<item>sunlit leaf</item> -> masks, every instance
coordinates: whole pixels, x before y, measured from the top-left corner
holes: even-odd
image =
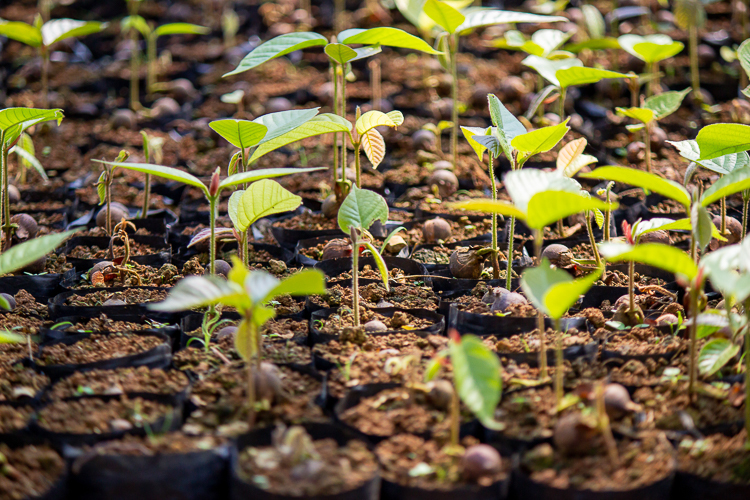
[[[483,136],[488,134],[489,128],[473,127],[468,127],[460,126],[461,130],[464,136],[464,137],[477,155],[480,161],[486,148],[485,146],[474,140],[473,136]]]
[[[272,178],[301,173],[309,173],[326,169],[326,167],[320,167],[316,168],[275,168],[261,169],[249,171],[232,175],[221,181],[220,186],[221,189],[241,184],[250,183],[263,179]]]
[[[656,120],[660,120],[670,115],[679,109],[680,106],[686,95],[693,89],[689,87],[681,91],[669,91],[650,97],[645,100],[644,107],[653,111]]]
[[[389,276],[387,266],[382,256],[378,251],[372,244],[370,241],[364,242],[365,247],[369,250],[372,256],[375,261],[381,276],[386,291],[390,291],[389,280]]]
[[[264,125],[249,120],[231,119],[223,119],[210,122],[209,127],[234,146],[240,149],[244,149],[255,146],[263,139],[267,132],[268,128]]]
[[[357,57],[357,53],[350,47],[342,43],[331,43],[326,45],[324,49],[329,58],[339,64],[345,64]]]
[[[493,133],[497,138],[508,159],[512,157],[512,150],[511,143],[515,137],[526,133],[526,129],[520,121],[511,113],[507,109],[497,97],[493,94],[488,94],[488,104],[492,123],[495,128]]]
[[[140,172],[175,181],[195,187],[207,194],[208,192],[206,187],[197,177],[176,168],[159,165],[138,163],[128,163],[114,162],[99,160],[92,160],[94,161],[112,166]]]
[[[568,143],[559,151],[556,163],[556,169],[564,175],[568,177],[572,177],[577,174],[580,169],[587,165],[594,163],[598,160],[594,157],[583,153],[587,144],[586,138],[581,138]]]
[[[701,205],[705,207],[723,198],[743,191],[750,188],[750,169],[748,167],[735,170],[723,176],[704,192],[700,200]]]
[[[278,182],[268,179],[263,179],[251,184],[243,193],[240,199],[236,201],[236,218],[235,227],[241,232],[247,231],[250,226],[261,218],[276,214],[294,210],[302,204],[302,198],[283,188]]]
[[[104,23],[92,21],[82,21],[62,18],[48,21],[41,28],[42,41],[45,46],[49,46],[55,43],[69,38],[80,37],[99,32],[107,27],[108,23]]]
[[[580,177],[594,179],[606,180],[618,182],[655,192],[680,203],[686,208],[686,211],[690,209],[691,203],[691,197],[685,188],[678,183],[643,171],[627,167],[613,166],[600,167],[589,173],[580,174]]]
[[[22,269],[31,264],[44,257],[53,251],[79,229],[42,236],[13,246],[0,254],[0,275],[10,274]]]
[[[633,261],[659,268],[671,273],[684,275],[691,280],[697,275],[698,267],[688,254],[678,248],[658,243],[648,243],[635,246],[616,242],[609,242],[599,244],[600,254],[610,262],[626,262]]]
[[[171,23],[169,24],[161,25],[154,30],[152,36],[157,37],[168,35],[187,35],[194,34],[192,35],[207,34],[211,32],[210,28],[194,24],[186,23]]]
[[[455,33],[457,29],[466,19],[463,14],[453,7],[439,0],[425,0],[423,7],[423,12],[439,26],[449,33]]]
[[[561,88],[567,88],[573,86],[586,85],[596,83],[604,79],[624,78],[628,75],[612,71],[595,68],[573,66],[568,68],[558,69],[555,74],[558,84]]]
[[[388,206],[383,197],[372,191],[352,186],[350,192],[340,207],[338,214],[338,223],[341,230],[349,235],[351,227],[362,229],[368,229],[376,220],[380,220],[383,225],[387,222],[388,214]]]
[[[345,132],[351,131],[352,125],[349,121],[335,114],[323,113],[325,114],[318,115],[278,137],[268,140],[265,138],[256,149],[250,159],[250,163],[270,152],[294,142],[308,138],[328,133]]]
[[[182,311],[220,303],[229,306],[234,306],[244,310],[251,305],[243,289],[235,283],[216,276],[189,276],[182,279],[172,288],[163,302],[147,304],[150,310],[161,311]]]
[[[740,346],[728,339],[722,338],[709,340],[701,349],[698,358],[698,368],[701,375],[710,376],[716,373],[722,368],[734,357],[740,352]]]
[[[9,38],[33,47],[39,47],[42,43],[42,39],[41,32],[35,27],[23,22],[0,20],[0,36],[5,36]]]
[[[601,270],[579,279],[575,279],[566,271],[551,267],[549,262],[545,257],[538,267],[526,269],[523,273],[521,280],[521,287],[525,295],[533,304],[536,308],[541,310],[554,319],[560,319],[592,285],[601,276]]]
[[[680,42],[675,42],[669,36],[661,34],[656,34],[644,36],[629,34],[619,36],[618,41],[622,49],[649,64],[660,61],[674,56],[680,52],[685,45]]]
[[[400,29],[389,27],[379,27],[367,29],[350,29],[340,32],[337,38],[340,43],[349,44],[377,45],[409,49],[415,50],[431,54],[435,54],[440,53],[435,50],[425,41]]]
[[[483,9],[481,10],[475,10],[468,14],[462,24],[455,29],[456,34],[463,35],[476,28],[501,24],[509,24],[522,23],[533,24],[559,22],[564,22],[568,21],[566,17],[540,15],[522,12],[491,9]]]
[[[361,136],[361,140],[362,148],[372,165],[376,170],[385,157],[386,148],[384,139],[375,127],[374,128],[369,130]]]
[[[234,70],[223,75],[224,77],[241,73],[256,67],[272,59],[283,56],[295,51],[316,46],[326,45],[328,41],[325,37],[319,34],[310,32],[297,32],[280,35],[258,46],[242,59],[238,66]]]
[[[560,82],[557,77],[557,71],[575,67],[583,67],[581,59],[573,58],[554,60],[543,58],[538,56],[530,55],[523,60],[522,64],[532,68],[538,72],[542,77],[554,85],[560,88]]]
[[[741,124],[729,123],[721,123],[705,126],[699,131],[696,140],[701,155],[700,160],[706,160],[729,154],[742,152],[750,149],[750,126]]]
[[[511,147],[519,152],[523,153],[524,157],[528,158],[540,153],[546,152],[554,148],[567,133],[571,129],[567,126],[569,119],[567,119],[561,124],[540,128],[515,137],[511,142]]]

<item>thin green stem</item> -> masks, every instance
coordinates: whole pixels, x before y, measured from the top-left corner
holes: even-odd
[[[498,246],[497,229],[498,231],[497,220],[497,213],[492,213],[492,241],[491,245],[492,251],[493,273],[493,279],[499,279],[499,267]],[[491,183],[492,197],[493,201],[497,201],[497,189],[494,171],[494,159],[492,153],[489,153],[489,165],[488,172],[490,177]]]
[[[43,92],[42,108],[49,108],[48,80],[49,70],[49,54],[48,50],[46,46],[42,45],[40,48],[42,60],[41,77],[42,88]]]
[[[359,251],[358,235],[355,228],[350,228],[353,249],[352,258],[352,281],[353,303],[354,326],[358,328],[360,325],[359,302],[359,278],[358,273]]]
[[[255,393],[255,383],[253,371],[253,364],[251,359],[246,359],[248,381],[248,385],[247,392],[248,390],[249,418],[248,416],[250,430],[254,427],[256,414],[255,413],[256,394]],[[253,321],[251,320],[247,322],[247,328],[251,328],[250,334],[250,338],[252,338],[254,334],[258,333]],[[258,372],[258,376],[260,376],[260,372]]]
[[[689,30],[689,46],[690,68],[693,98],[699,100],[701,99],[700,88],[700,78],[698,52],[698,29],[696,24],[694,21],[690,23]]]
[[[697,375],[697,330],[698,300],[700,291],[697,283],[693,283],[690,292],[690,316],[692,320],[690,326],[689,332],[690,340],[689,353],[690,357],[689,374],[689,384],[688,391],[691,398],[695,395],[695,386]]]
[[[546,334],[544,322],[544,315],[541,309],[539,309],[537,315],[537,326],[539,331],[540,349],[539,359],[540,375],[543,380],[547,378],[547,356],[545,343],[546,341]],[[537,265],[540,263],[543,238],[543,230],[538,229],[534,229],[534,246]]]
[[[333,85],[333,110],[334,114],[339,115],[338,74],[338,63],[331,61],[331,66]],[[333,164],[334,184],[335,185],[337,178],[337,172],[339,165],[339,140],[343,133],[335,133],[334,136]],[[338,179],[343,180],[346,173],[342,170],[341,175]]]
[[[147,218],[150,203],[151,181],[151,174],[146,174],[144,182],[144,198],[140,218],[144,219]]]
[[[721,198],[720,202],[721,218],[721,224],[720,231],[723,236],[726,232],[726,198]]]
[[[745,191],[742,193],[743,201],[743,216],[741,238],[741,242],[745,238],[747,230],[748,216],[748,212],[750,204],[750,191]]]
[[[111,204],[111,187],[113,174],[113,170],[110,166],[105,166],[107,173],[105,181],[106,215],[105,228],[108,236],[112,236]]]
[[[628,266],[628,278],[629,298],[629,309],[631,312],[631,314],[634,314],[636,309],[635,308],[634,279],[634,270],[635,262],[631,260]]]
[[[644,137],[645,153],[647,170],[648,174],[652,172],[651,147],[650,137],[651,129],[650,124],[646,124],[643,130],[644,132]]]
[[[3,130],[0,134],[0,175],[2,178],[2,202],[3,210],[0,214],[0,223],[6,231],[4,222],[6,223],[10,221],[5,214],[9,212],[9,194],[8,192],[9,186],[5,179],[7,180],[9,148],[6,147],[5,142],[5,133]],[[7,250],[7,248],[3,248],[0,243],[0,250]],[[7,211],[4,209],[7,205]]]
[[[149,93],[153,93],[157,78],[156,77],[157,67],[156,69],[157,60],[157,37],[152,35],[149,36],[147,43],[147,57],[148,61],[147,72],[147,89]]]
[[[342,75],[341,96],[341,116],[346,119],[347,113],[346,81],[346,68],[342,66],[341,77]],[[346,141],[346,135],[342,134],[343,139],[341,156],[342,160],[342,181],[346,180],[347,155],[348,156]]]
[[[586,223],[589,240],[596,263],[597,268],[602,268],[602,263],[601,258],[596,243],[593,231],[592,223],[591,219],[592,217],[591,212],[586,212]]]
[[[358,188],[361,188],[361,172],[360,159],[361,137],[360,141],[356,142],[355,147],[355,164],[356,184]]]
[[[607,209],[605,212],[605,222],[603,230],[603,242],[610,242],[610,236],[611,214],[611,210]],[[611,187],[608,183],[606,190],[606,203],[609,205],[611,202],[611,197],[610,195],[611,191]]]
[[[130,83],[130,106],[132,110],[136,110],[140,108],[139,95],[139,71],[140,57],[138,45],[138,33],[135,28],[131,28],[131,40],[132,48],[131,46]]]
[[[451,131],[451,148],[452,162],[455,170],[457,166],[458,151],[458,131],[459,125],[458,102],[458,84],[457,61],[458,43],[459,39],[457,34],[452,34],[449,39],[450,65],[452,81],[452,105],[451,116],[453,124]]]
[[[215,276],[215,261],[216,247],[215,228],[216,208],[219,196],[218,192],[216,196],[209,197],[210,211],[209,215],[210,223],[210,237],[209,256],[210,274]]]
[[[555,354],[555,371],[554,388],[556,399],[556,404],[557,408],[560,408],[563,398],[563,376],[564,372],[562,344],[562,333],[560,325],[560,318],[555,318],[554,320],[556,341]]]
[[[509,226],[508,245],[508,250],[506,272],[506,289],[511,290],[511,285],[513,265],[513,245],[515,225],[515,217],[511,217]]]
[[[567,90],[564,86],[560,90],[560,95],[559,111],[558,113],[561,124],[564,121],[565,117],[565,103]]]
[[[458,395],[454,387],[451,393],[451,405],[450,416],[451,420],[450,435],[450,441],[452,446],[459,446],[460,430],[460,404]]]

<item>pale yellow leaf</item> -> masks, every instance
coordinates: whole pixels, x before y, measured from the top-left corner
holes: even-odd
[[[384,158],[385,156],[385,143],[381,134],[374,127],[365,133],[361,138],[362,147],[366,155],[372,164],[373,168],[377,168]]]

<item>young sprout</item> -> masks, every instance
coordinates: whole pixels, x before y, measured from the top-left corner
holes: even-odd
[[[164,140],[159,137],[149,137],[145,131],[141,131],[143,142],[143,147],[145,163],[151,163],[151,159],[153,159],[153,163],[160,164],[163,158],[163,146]],[[147,218],[150,205],[151,182],[151,178],[150,174],[146,174],[144,182],[144,197],[143,204],[140,215],[140,218]]]
[[[245,93],[242,89],[238,89],[234,91],[220,96],[220,101],[224,103],[234,104],[237,108],[233,116],[236,116],[244,114],[244,99]]]
[[[438,156],[442,157],[443,155],[441,136],[443,131],[449,129],[453,128],[453,122],[442,120],[437,123],[438,124],[429,123],[423,126],[422,128],[429,131],[433,133],[435,137],[435,148]]]
[[[275,310],[267,304],[280,295],[302,296],[325,293],[325,278],[322,272],[315,270],[304,270],[281,281],[264,271],[249,271],[238,259],[234,258],[232,268],[226,280],[213,276],[190,276],[179,281],[163,302],[152,304],[148,308],[157,311],[184,311],[201,307],[221,305],[235,307],[242,318],[237,328],[235,339],[235,349],[246,363],[248,378],[247,392],[250,415],[250,426],[254,426],[256,403],[256,392],[260,393],[261,402],[271,403],[275,394],[265,394],[263,390],[257,391],[256,387],[260,388],[278,385],[280,381],[271,379],[276,375],[272,365],[261,363],[263,355],[262,335],[261,331],[264,324],[275,317]]]
[[[49,106],[48,89],[48,83],[50,48],[56,43],[71,38],[80,37],[99,32],[106,28],[108,23],[89,21],[81,21],[70,19],[61,19],[51,20],[43,23],[42,16],[37,15],[32,24],[0,20],[0,34],[30,46],[37,48],[42,61],[41,80],[43,95],[42,105],[45,109]]]
[[[379,111],[370,111],[360,116],[359,108],[357,108],[357,117],[354,133],[349,132],[349,138],[355,149],[354,157],[355,157],[356,186],[361,188],[360,150],[363,149],[375,170],[385,157],[385,143],[384,139],[377,129],[380,125],[395,128],[402,124],[404,119],[402,113],[396,110],[390,112],[386,114]]]
[[[230,7],[228,7],[223,10],[221,20],[224,48],[226,50],[235,46],[236,44],[236,36],[239,30],[240,24],[240,20],[238,14]]]
[[[130,153],[125,150],[121,150],[114,162],[103,162],[103,168],[96,184],[97,190],[99,197],[99,206],[106,204],[105,228],[107,236],[112,236],[113,232],[112,227],[112,215],[111,188],[115,169],[117,165],[125,161],[129,157]]]
[[[675,42],[669,36],[661,34],[656,34],[644,36],[629,34],[618,37],[618,41],[621,48],[633,56],[645,62],[651,75],[648,94],[650,96],[659,92],[659,63],[664,60],[674,56],[680,52],[685,45],[680,42]]]
[[[44,181],[49,181],[44,168],[35,155],[35,149],[33,140],[28,133],[23,132],[16,145],[11,148],[9,153],[14,153],[18,158],[18,169],[15,178],[19,184],[23,185],[27,184],[28,172],[32,167],[37,171]]]
[[[713,0],[676,0],[673,6],[675,22],[678,27],[688,31],[690,70],[693,94],[693,98],[698,101],[703,101],[700,91],[700,77],[698,47],[698,30],[704,27],[706,23],[706,14],[705,5],[711,3]]]
[[[384,198],[375,192],[359,188],[354,184],[340,208],[338,214],[338,224],[341,230],[350,236],[352,245],[352,283],[354,327],[360,328],[359,293],[359,285],[358,268],[360,251],[366,249],[370,251],[379,269],[385,288],[389,291],[388,270],[382,256],[367,237],[366,232],[376,220],[380,220],[382,224],[386,224],[388,217],[388,206]]]

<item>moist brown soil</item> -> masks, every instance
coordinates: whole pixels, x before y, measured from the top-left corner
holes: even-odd
[[[450,452],[435,440],[426,440],[412,434],[401,434],[383,441],[377,445],[375,451],[381,465],[381,474],[384,479],[400,485],[428,490],[450,490],[463,486],[469,486],[476,483],[467,483],[463,476],[463,468],[461,463],[462,453]],[[510,460],[503,460],[502,471],[495,476],[481,477],[478,483],[481,487],[507,479],[510,469]],[[428,474],[411,474],[412,469],[421,464],[426,464],[432,468],[432,472]],[[476,439],[467,436],[461,443],[464,449],[476,443]]]
[[[337,366],[337,368],[329,372],[328,388],[333,397],[343,397],[349,389],[358,385],[394,382],[400,383],[421,382],[429,360],[439,351],[447,346],[447,338],[439,335],[430,335],[425,338],[412,333],[371,336],[360,346],[349,342],[341,343],[335,340],[325,344],[318,344],[312,349],[315,354]]]
[[[564,456],[560,451],[554,450],[547,444],[540,445],[526,454],[522,460],[522,468],[535,481],[554,488],[563,489],[573,488],[577,490],[610,491],[619,491],[636,489],[652,484],[669,476],[674,470],[675,464],[673,450],[669,442],[662,436],[644,436],[639,442],[624,438],[616,444],[620,462],[619,466],[613,466],[607,455],[605,448],[599,439],[593,439],[588,454],[581,456]],[[545,457],[542,459],[531,460],[532,455]]]
[[[421,309],[436,310],[439,303],[439,297],[428,287],[408,284],[400,285],[392,285],[388,292],[381,282],[360,285],[359,289],[360,301],[360,307],[389,307],[394,306],[409,309],[417,308]],[[339,285],[329,285],[325,295],[318,295],[309,297],[313,304],[326,308],[343,306],[353,308],[353,295],[352,288]],[[382,301],[391,304],[391,306],[383,305]]]
[[[36,300],[31,294],[24,290],[20,290],[14,297],[17,303],[16,307],[13,311],[14,314],[25,316],[34,316],[40,318],[46,318],[48,315],[48,310],[47,306],[36,301]]]
[[[498,311],[494,312],[491,311],[491,304],[483,303],[480,296],[472,295],[463,295],[454,300],[457,305],[459,310],[475,314],[498,315]],[[512,304],[500,315],[512,317],[527,318],[536,317],[537,311],[531,304]]]
[[[247,447],[240,453],[238,465],[240,475],[245,481],[274,494],[297,497],[308,496],[335,495],[355,489],[371,479],[378,473],[378,463],[374,455],[363,442],[356,440],[349,441],[346,446],[341,446],[332,438],[312,441],[312,449],[307,451],[316,455],[293,463],[275,447]]]
[[[111,266],[104,269],[101,275],[91,276],[90,274],[87,281],[82,281],[73,288],[78,289],[110,287],[137,286],[153,286],[157,287],[174,285],[178,281],[183,278],[178,268],[172,264],[164,264],[158,269],[153,267],[130,262],[126,268],[132,272],[123,271]]]
[[[37,334],[39,330],[45,323],[40,319],[35,317],[31,317],[11,312],[0,315],[0,328],[11,330],[16,333],[32,335]]]
[[[307,247],[301,248],[299,252],[303,255],[311,259],[318,260],[318,261],[322,260],[323,251],[328,242],[328,241],[324,242],[321,242],[316,245]],[[372,243],[375,247],[379,249],[382,247],[384,240],[378,239],[373,239]],[[384,252],[385,255],[389,255],[391,256],[396,255],[400,252],[390,252],[386,249]],[[407,245],[410,242],[407,240]],[[404,232],[399,234],[405,234]],[[405,236],[404,239],[406,240]]]
[[[75,247],[67,254],[69,258],[92,259],[110,259],[109,248],[100,248],[97,246],[86,246],[80,245]],[[130,243],[130,257],[150,255],[158,253],[161,251],[148,245],[132,241]],[[116,244],[113,249],[114,257],[122,257],[126,254],[124,245]]]
[[[8,402],[20,400],[26,398],[33,398],[50,382],[49,378],[45,375],[37,373],[30,368],[25,367],[20,364],[15,364],[11,366],[3,366],[0,362],[0,402]]]
[[[33,408],[26,406],[15,407],[7,405],[0,405],[0,434],[12,433],[25,428],[28,424],[30,419],[34,412]]]
[[[444,244],[452,243],[460,241],[475,239],[486,234],[491,232],[491,219],[474,222],[462,218],[457,221],[451,220],[445,220],[451,226],[451,233],[449,237],[443,240]],[[412,228],[407,230],[405,239],[415,246],[421,244],[429,243],[423,233],[424,221],[415,224]],[[431,243],[439,243],[435,241]]]
[[[360,324],[363,325],[370,321],[376,320],[380,321],[390,330],[418,330],[426,328],[435,323],[431,320],[419,318],[403,311],[396,311],[392,317],[388,317],[378,313],[373,310],[362,309],[360,312]],[[330,335],[340,335],[345,328],[354,326],[354,319],[353,312],[347,308],[341,308],[337,314],[333,314],[324,320],[320,320],[320,324],[316,326],[322,333]]]
[[[499,338],[492,336],[485,338],[485,344],[494,350],[500,355],[504,353],[534,353],[539,352],[540,345],[539,330],[537,329],[531,332],[514,335],[506,338]],[[592,342],[592,337],[588,332],[580,331],[572,327],[568,332],[563,334],[562,343],[562,348],[565,349],[574,346],[581,346]],[[545,346],[548,351],[556,349],[556,340],[560,334],[552,329],[547,329],[545,336]]]
[[[108,299],[118,299],[130,304],[141,304],[149,302],[157,302],[162,301],[166,298],[168,291],[164,290],[134,289],[129,289],[124,291],[112,292],[103,290],[83,295],[74,294],[67,298],[65,304],[70,306],[79,307],[102,306]]]
[[[189,380],[183,372],[172,370],[153,369],[145,367],[129,368],[110,370],[96,370],[85,372],[77,372],[55,383],[48,395],[52,400],[59,400],[93,395],[97,396],[141,393],[169,395],[178,393],[186,389],[189,385]]]
[[[126,332],[137,331],[147,329],[158,328],[159,324],[153,323],[136,323],[109,319],[104,313],[97,318],[91,318],[86,321],[83,321],[70,326],[66,326],[65,331],[70,332],[83,332],[87,331],[96,332]]]
[[[27,342],[15,344],[4,343],[0,343],[0,366],[4,367],[8,367],[24,358],[28,358],[33,355],[38,351],[38,345],[32,341],[29,346]]]
[[[89,337],[78,341],[70,345],[59,343],[43,347],[40,355],[36,360],[37,364],[44,366],[71,364],[85,364],[103,360],[124,357],[148,351],[164,343],[160,337],[145,335],[134,335],[115,333],[106,335],[94,333]]]
[[[38,424],[45,430],[58,433],[81,434],[97,434],[113,432],[127,428],[141,427],[145,424],[153,425],[156,421],[172,410],[170,406],[140,398],[128,399],[124,397],[120,399],[112,399],[107,401],[95,398],[86,398],[69,401],[55,401],[41,409],[38,414]]]
[[[0,444],[0,457],[3,457],[3,474],[0,474],[0,490],[3,494],[3,498],[12,499],[40,498],[50,489],[65,471],[65,461],[56,451],[46,446],[28,446],[12,449],[4,444]]]
[[[504,397],[495,411],[495,419],[505,424],[502,434],[510,437],[527,440],[552,438],[554,427],[560,415],[556,411],[557,404],[554,390],[551,386],[547,386],[518,391]],[[583,407],[583,403],[579,403],[579,407]]]
[[[357,405],[342,412],[339,417],[343,422],[368,435],[388,437],[400,434],[423,434],[430,433],[435,439],[446,439],[450,433],[450,419],[448,414],[443,410],[437,408],[427,402],[425,393],[415,389],[401,388],[385,389],[373,396],[361,400]],[[462,410],[462,422],[467,422],[472,417]]]
[[[685,438],[678,447],[678,470],[702,477],[717,482],[750,485],[750,456],[745,446],[747,439],[747,434],[745,428],[739,433],[731,438],[722,434],[715,434],[696,440]]]
[[[82,456],[85,458],[94,454],[141,456],[148,456],[174,454],[180,454],[210,450],[219,446],[225,441],[214,436],[188,436],[181,432],[169,432],[169,433],[150,436],[143,436],[127,435],[117,440],[100,443],[92,447],[83,448],[90,452]]]
[[[654,327],[647,328],[633,328],[624,333],[613,333],[606,336],[606,341],[603,346],[605,350],[612,351],[625,356],[644,355],[671,354],[689,347],[688,342],[680,337],[668,334],[664,334]],[[600,331],[595,332],[594,336],[598,337]]]
[[[265,342],[263,348],[263,359],[276,364],[285,364],[292,363],[302,365],[308,365],[312,360],[311,352],[309,347],[299,344],[291,340],[283,341]]]
[[[367,264],[358,273],[359,279],[364,279],[383,280],[379,270]],[[388,270],[389,280],[396,280],[402,282],[405,276],[407,276],[403,270],[396,268],[392,268]],[[334,282],[338,280],[345,280],[352,279],[352,275],[351,270],[347,270],[336,276],[331,278],[330,281]]]
[[[308,334],[309,321],[290,318],[277,318],[267,322],[263,325],[262,334],[273,340],[291,340],[300,337],[304,337]],[[292,348],[292,343],[288,345]]]
[[[203,433],[221,436],[235,436],[249,431],[249,410],[246,391],[248,376],[243,362],[220,367],[217,371],[208,374],[193,386],[190,399],[197,407],[183,427],[183,431],[191,435]],[[281,401],[275,401],[270,410],[263,409],[256,416],[256,427],[271,425],[278,422],[295,423],[324,420],[322,409],[316,405],[315,400],[322,390],[321,382],[310,376],[285,367],[279,367],[281,383],[285,396]]]
[[[216,340],[210,344],[208,353],[207,353],[200,342],[191,343],[191,346],[180,350],[173,354],[172,361],[173,366],[179,370],[189,370],[195,373],[202,374],[212,371],[226,364],[226,361],[232,362],[240,360],[239,356],[234,349],[234,338],[228,336]]]
[[[321,230],[338,229],[338,224],[337,219],[334,218],[330,219],[321,214],[316,214],[308,212],[301,213],[292,217],[274,222],[272,226],[286,229],[299,230]]]
[[[448,265],[450,261],[450,257],[454,250],[443,246],[436,246],[431,249],[423,248],[416,251],[410,256],[413,260],[427,264],[439,264]]]

